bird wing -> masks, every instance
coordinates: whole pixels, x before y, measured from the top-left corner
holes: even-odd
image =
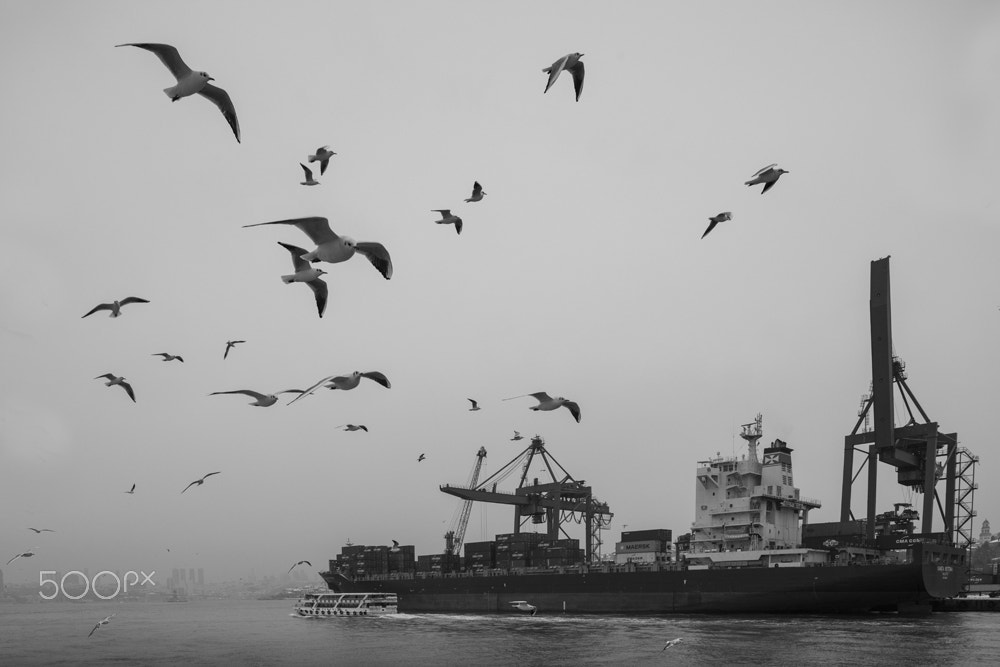
[[[544,92],[546,92],[556,80],[563,69],[569,56],[568,55],[561,58],[551,65],[550,67],[543,69],[543,72],[548,72],[549,76],[547,84]]]
[[[461,218],[456,218],[455,221],[455,226],[457,234],[461,234],[463,223]]]
[[[306,180],[309,181],[313,180],[312,172],[308,167],[301,163],[300,164],[300,165],[304,171]]]
[[[581,412],[579,407],[577,403],[570,401],[566,401],[563,405],[569,409],[572,415],[578,424],[581,420]]]
[[[288,224],[296,226],[301,230],[317,245],[338,240],[340,238],[330,229],[328,219],[323,217],[306,217],[246,225],[243,227],[249,227],[278,224]]]
[[[545,402],[553,399],[545,392],[534,392],[536,393],[527,394],[535,398],[541,402]]]
[[[300,394],[303,393],[303,390],[295,389],[288,389],[282,391],[276,392],[275,396],[276,395],[279,395],[285,393],[296,393]]]
[[[98,305],[93,308],[82,317],[82,319],[100,310],[112,310],[114,305],[107,303],[103,303]]]
[[[119,383],[133,401],[136,402],[135,395],[133,389],[129,383],[123,381]]]
[[[99,621],[92,629],[88,635],[89,638],[100,626],[101,624]]]
[[[375,242],[360,242],[355,244],[355,251],[361,254],[369,260],[372,264],[383,276],[387,280],[391,278],[393,272],[391,258],[387,249],[381,243]]]
[[[718,221],[714,218],[710,218],[710,224],[703,234],[701,238],[703,238],[717,225]]]
[[[116,377],[111,373],[105,373],[105,374],[97,376],[93,379],[105,378],[111,380],[112,380]]]
[[[266,395],[259,393],[255,391],[246,389],[247,390],[236,390],[217,392],[213,392],[209,395],[226,394],[244,394],[253,397],[258,400],[266,398]]]
[[[133,296],[129,296],[119,301],[119,305],[123,306],[130,303],[149,303],[149,300],[138,297]]]
[[[431,211],[441,213],[443,219],[444,218],[450,217],[451,213],[450,214],[450,209],[434,209]]]
[[[761,192],[761,194],[763,194],[767,192],[770,188],[774,186],[777,181],[777,179],[765,183],[764,187]]]
[[[116,45],[117,47],[124,46],[134,46],[154,53],[175,77],[178,81],[189,74],[193,71],[185,64],[176,48],[170,45],[157,43],[127,43]]]
[[[202,480],[196,480],[188,484],[183,491],[182,489],[182,494],[189,488],[194,485],[203,483],[202,482]]]
[[[773,163],[763,168],[762,168],[755,173],[754,176],[755,177],[771,169],[777,165],[777,163]]]
[[[322,318],[326,308],[328,299],[328,286],[324,280],[317,278],[306,283],[314,293],[319,317]]]
[[[134,483],[131,488],[130,491],[134,491],[136,487],[136,484]]]
[[[364,372],[360,373],[361,376],[370,379],[387,388],[392,388],[389,380],[383,373],[376,371],[372,371],[370,372]]]
[[[358,425],[357,429],[358,428],[365,431],[366,432],[368,432],[368,428],[364,425]]]
[[[281,242],[277,242],[279,244],[291,253],[292,257],[293,266],[296,272],[310,268],[310,263],[301,257],[308,252],[304,249],[293,245]]]
[[[474,400],[470,398],[467,398],[467,400],[471,403],[473,408],[477,407],[477,401]]]
[[[573,77],[574,87],[576,95],[576,101],[578,101],[582,92],[584,81],[584,76],[585,70],[583,61],[579,61],[569,69]]]
[[[203,481],[208,477],[214,475],[220,474],[222,472],[220,471],[217,471],[206,474],[202,479]]]
[[[472,195],[473,197],[477,196],[482,192],[482,188],[479,182],[477,180],[474,184]]]
[[[232,129],[238,143],[241,143],[240,138],[240,129],[234,106],[228,93],[224,90],[207,82],[198,94],[212,101],[220,110]]]
[[[288,405],[290,405],[304,397],[309,395],[313,393],[317,388],[329,381],[334,379],[339,376],[327,376],[316,383],[302,392],[300,395],[289,401]]]

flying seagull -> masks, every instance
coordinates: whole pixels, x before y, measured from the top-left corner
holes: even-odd
[[[518,441],[524,438],[521,436],[519,432],[515,430],[514,435],[511,439],[511,441]]]
[[[306,560],[301,560],[299,561],[289,568],[288,573],[289,573],[297,566],[303,564],[309,565],[310,567],[312,566],[310,561]]]
[[[394,539],[390,541],[392,541],[393,545],[389,550],[390,552],[395,553],[400,551],[399,546],[399,544],[397,540]]]
[[[434,212],[439,212],[442,217],[440,220],[434,221],[438,224],[454,224],[457,233],[461,234],[463,223],[461,218],[451,213],[449,209],[435,209]]]
[[[330,389],[350,390],[355,388],[359,385],[361,378],[368,378],[387,388],[391,388],[390,382],[384,374],[378,371],[362,372],[356,371],[348,376],[329,376],[320,380],[306,390],[299,396],[290,401],[289,405],[303,397],[309,395],[322,385],[326,385]]]
[[[178,355],[174,355],[164,352],[151,354],[151,356],[159,356],[163,357],[162,361],[167,362],[177,360],[183,363],[184,361],[182,357]]]
[[[426,459],[425,455],[422,452],[418,457],[417,462],[420,462]]]
[[[472,407],[468,410],[471,411],[477,411],[481,409],[478,405],[477,401],[474,400],[470,398],[466,399],[471,402]]]
[[[122,493],[131,494],[135,495],[134,494],[136,486],[136,485],[134,482],[130,490],[124,492]]]
[[[716,225],[723,221],[727,221],[732,219],[732,215],[731,212],[723,212],[709,218],[710,224],[703,234],[701,238],[703,238],[714,229]]]
[[[744,184],[748,186],[763,183],[765,184],[760,194],[766,193],[775,184],[782,174],[791,173],[783,169],[774,169],[776,162],[770,165],[761,169],[755,173],[753,178]]]
[[[307,217],[246,225],[243,227],[250,227],[279,224],[296,226],[305,233],[317,246],[314,250],[303,255],[303,259],[309,262],[319,262],[338,263],[348,260],[357,253],[364,255],[387,280],[392,277],[392,265],[389,253],[381,243],[373,242],[356,242],[352,238],[335,234],[330,228],[326,217]]]
[[[192,482],[182,491],[182,495],[188,488],[195,485],[199,485],[199,486],[203,484],[207,477],[221,473],[221,471],[212,472],[207,474],[201,478]]]
[[[306,186],[310,186],[319,185],[319,181],[315,180],[313,177],[312,170],[306,166],[300,163],[305,175],[305,180],[299,184]]]
[[[229,340],[226,344],[224,355],[224,359],[226,359],[231,348],[235,347],[235,345],[247,342],[244,340]]]
[[[677,644],[681,641],[681,638],[678,638],[667,641],[661,652]]]
[[[329,146],[322,146],[316,150],[316,154],[308,156],[308,161],[311,163],[316,161],[320,161],[320,171],[321,175],[325,174],[325,171],[328,165],[330,157],[337,154],[329,149]]]
[[[281,242],[277,243],[290,252],[295,273],[281,276],[282,281],[287,284],[294,282],[303,283],[310,287],[314,294],[319,317],[323,316],[327,304],[328,294],[328,285],[319,277],[328,273],[324,270],[312,267],[309,262],[301,257],[308,252],[299,247]]]
[[[207,82],[215,80],[205,72],[193,72],[181,58],[176,48],[170,45],[153,43],[128,43],[115,46],[133,46],[153,52],[177,79],[177,84],[163,90],[173,102],[190,95],[199,94],[211,101],[217,106],[231,127],[237,141],[240,142],[240,129],[234,106],[227,92]]]
[[[106,378],[105,386],[118,385],[122,387],[133,401],[134,403],[136,401],[134,392],[130,384],[126,382],[124,376],[116,376],[111,373],[105,373],[105,374],[97,376],[93,379]]]
[[[224,391],[210,393],[209,395],[234,394],[243,394],[251,397],[255,399],[249,405],[261,407],[268,407],[277,403],[277,394],[288,393],[301,393],[301,390],[292,389],[281,391],[276,394],[264,394],[248,389]]]
[[[342,428],[346,431],[351,432],[362,430],[368,433],[368,429],[365,425],[344,424],[335,428]]]
[[[116,318],[120,316],[122,306],[132,303],[149,303],[149,300],[137,297],[131,296],[118,301],[117,300],[110,303],[103,303],[96,306],[86,313],[82,318],[84,318],[100,310],[107,310],[111,311],[108,317]]]
[[[89,638],[95,631],[99,629],[102,625],[106,625],[110,623],[111,619],[117,614],[115,613],[99,621],[93,628],[88,635]]]
[[[571,413],[575,420],[579,423],[581,419],[581,413],[578,404],[562,397],[552,398],[545,392],[537,392],[529,394],[509,398],[504,400],[510,400],[527,396],[531,396],[538,400],[539,404],[528,409],[535,411],[549,411],[554,410],[560,407],[566,407]]]
[[[27,551],[16,555],[7,561],[6,565],[10,565],[14,561],[20,558],[27,558],[31,557],[35,555],[35,547]]]
[[[576,97],[576,101],[578,101],[582,91],[584,79],[584,65],[580,59],[584,54],[580,53],[571,53],[561,58],[548,67],[541,71],[549,73],[548,81],[544,92],[548,91],[563,70],[567,70],[572,74]]]
[[[54,530],[50,529],[37,529],[32,527],[28,527],[28,529],[33,531],[37,534],[39,534],[42,532],[55,532]]]
[[[467,203],[480,201],[487,194],[482,189],[482,187],[477,180],[474,184],[472,193],[470,198],[463,200]]]

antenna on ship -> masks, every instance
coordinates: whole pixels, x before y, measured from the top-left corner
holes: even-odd
[[[758,441],[762,436],[762,414],[758,413],[754,422],[742,425],[740,436],[747,441],[748,451],[748,460],[752,462],[759,462],[757,455],[757,445]]]

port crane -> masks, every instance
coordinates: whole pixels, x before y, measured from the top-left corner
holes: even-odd
[[[467,499],[461,504],[458,516],[458,520],[454,522],[451,529],[444,535],[446,544],[445,549],[445,554],[456,554],[460,552],[470,517],[473,500]],[[480,447],[477,453],[475,463],[467,486],[474,489],[477,485],[483,462],[487,455],[486,447]]]
[[[463,486],[441,485],[440,491],[466,500],[465,519],[473,501],[510,505],[514,507],[513,533],[520,533],[522,520],[529,517],[534,524],[546,524],[548,539],[559,539],[563,522],[577,519],[586,526],[585,543],[586,561],[591,562],[600,557],[600,529],[609,523],[613,515],[608,505],[594,498],[591,487],[582,480],[575,480],[546,450],[544,440],[536,435],[531,440],[531,444],[513,459],[484,481]],[[519,465],[521,470],[518,486],[514,492],[497,491],[497,484],[518,469]],[[549,475],[551,481],[540,481],[537,477],[528,482],[529,468],[534,461],[541,461]],[[557,469],[563,476],[557,476]]]

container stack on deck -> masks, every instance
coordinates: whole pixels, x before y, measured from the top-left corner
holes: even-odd
[[[672,546],[672,531],[668,529],[654,529],[650,530],[621,532],[621,541],[616,544],[615,553],[615,564],[667,562],[671,560]]]
[[[525,568],[531,566],[531,553],[533,548],[546,537],[540,533],[519,533],[497,534],[496,539],[496,567],[505,569],[516,568]]]
[[[464,546],[464,560],[466,569],[468,569],[479,572],[485,569],[491,569],[495,567],[496,559],[496,543],[491,541],[485,542],[466,543]]]

